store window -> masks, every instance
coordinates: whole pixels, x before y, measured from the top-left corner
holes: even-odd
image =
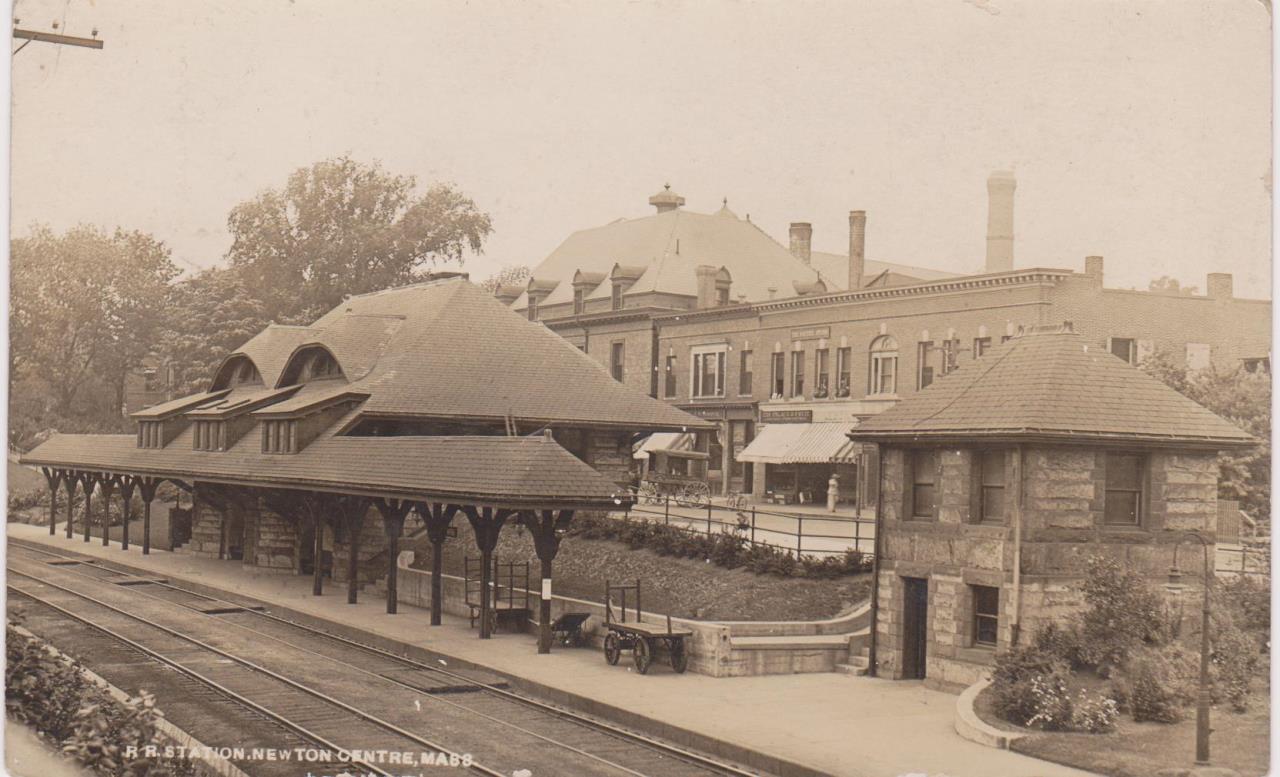
[[[999,629],[999,589],[992,586],[970,585],[973,608],[973,645],[978,646],[984,646],[993,647],[997,645]]]
[[[871,374],[869,384],[869,393],[873,395],[888,394],[896,394],[897,369],[898,363],[898,346],[895,339],[887,335],[882,335],[873,341],[870,348],[871,362]]]
[[[1105,465],[1106,469],[1104,504],[1104,520],[1107,525],[1122,526],[1138,526],[1141,522],[1141,517],[1144,505],[1145,458],[1139,454],[1107,453]]]

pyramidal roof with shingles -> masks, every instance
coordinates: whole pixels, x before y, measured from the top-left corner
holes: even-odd
[[[1031,334],[1011,339],[852,430],[850,438],[870,441],[917,440],[956,441],[998,438],[1054,441],[1140,443],[1202,449],[1220,449],[1252,445],[1256,441],[1246,432],[1114,355],[1090,345],[1075,333],[1058,331]]]

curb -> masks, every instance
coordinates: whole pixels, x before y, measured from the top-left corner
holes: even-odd
[[[200,753],[191,759],[201,762],[217,777],[251,777],[227,759],[223,758],[183,729],[176,726],[163,717],[156,719],[156,729],[175,744],[185,748],[188,753]],[[122,703],[128,702],[132,697],[127,693],[91,670],[82,665],[79,670],[88,680],[103,689],[115,700]],[[14,629],[19,633],[35,641],[64,663],[75,665],[74,659],[59,650],[47,641],[23,627],[14,625]]]
[[[828,772],[676,726],[618,706],[541,683],[489,666],[361,630],[336,621],[242,594],[221,589],[177,575],[168,574],[169,579],[189,590],[241,605],[258,605],[310,627],[324,629],[336,635],[426,663],[448,660],[450,667],[483,671],[506,679],[513,689],[647,735],[661,738],[679,746],[736,762],[741,765],[782,777],[828,777]],[[103,559],[60,547],[58,551],[91,559],[104,568],[115,568],[137,575],[151,575],[155,573],[120,561]],[[46,543],[10,537],[9,542],[44,547]],[[222,777],[248,777],[241,774]]]
[[[1027,735],[998,729],[981,720],[974,709],[974,704],[979,693],[991,684],[990,678],[984,678],[966,688],[957,699],[954,729],[962,738],[996,749],[1008,750],[1012,742]]]

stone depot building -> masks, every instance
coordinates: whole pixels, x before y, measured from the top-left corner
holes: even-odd
[[[1244,432],[1066,327],[1047,327],[1016,337],[851,431],[850,437],[880,446],[880,527],[875,652],[878,674],[888,678],[925,678],[930,684],[952,689],[975,682],[991,668],[996,651],[1030,638],[1039,627],[1063,616],[1080,604],[1079,586],[1089,556],[1103,555],[1164,583],[1182,545],[1182,569],[1200,570],[1201,538],[1212,544],[1217,512],[1217,452],[1256,443]],[[1191,587],[1204,585],[1197,573]]]

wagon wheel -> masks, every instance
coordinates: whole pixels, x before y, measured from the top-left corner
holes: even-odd
[[[693,507],[704,507],[708,504],[710,497],[710,490],[708,485],[702,481],[696,481],[686,484],[683,490],[684,506]]]
[[[652,658],[651,649],[647,638],[641,637],[637,637],[633,646],[633,658],[636,669],[641,674],[646,674],[652,662]]]
[[[652,481],[646,481],[641,482],[637,491],[637,495],[641,502],[645,504],[658,504],[661,500],[657,485]]]
[[[688,655],[685,649],[683,639],[671,640],[669,647],[670,661],[672,667],[676,673],[684,673],[688,665]]]
[[[606,660],[609,665],[617,665],[620,657],[621,650],[619,638],[616,632],[609,632],[606,636],[604,642],[604,652]]]

